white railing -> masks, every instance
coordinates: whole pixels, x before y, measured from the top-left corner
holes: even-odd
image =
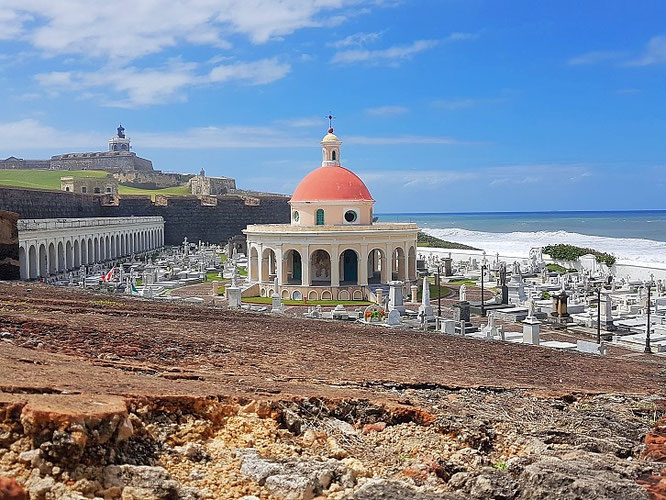
[[[19,231],[38,231],[83,228],[94,228],[124,226],[136,226],[150,224],[154,224],[163,225],[164,221],[161,216],[134,216],[130,217],[106,217],[84,218],[68,218],[46,219],[18,219],[17,224]]]

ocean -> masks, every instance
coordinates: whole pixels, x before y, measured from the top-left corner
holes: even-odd
[[[490,254],[498,252],[502,255],[528,257],[530,248],[552,244],[563,243],[586,247],[611,253],[621,260],[639,263],[666,263],[666,210],[640,211],[572,211],[550,212],[496,212],[474,213],[376,213],[381,222],[415,222],[427,233],[445,240],[462,243],[485,250]]]

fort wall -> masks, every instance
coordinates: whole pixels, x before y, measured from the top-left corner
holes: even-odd
[[[7,210],[18,213],[22,219],[40,218],[155,216],[163,216],[165,223],[165,243],[174,245],[182,242],[185,237],[190,241],[202,241],[225,244],[229,238],[239,234],[248,224],[287,223],[291,220],[287,196],[275,195],[261,195],[249,196],[229,195],[199,198],[195,196],[161,197],[154,202],[149,196],[130,196],[114,197],[20,188],[0,187],[0,210]]]

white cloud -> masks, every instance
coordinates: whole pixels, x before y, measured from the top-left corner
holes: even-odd
[[[327,44],[328,46],[336,48],[343,48],[353,46],[359,47],[364,45],[369,42],[373,42],[378,40],[382,36],[382,32],[360,32],[348,36],[340,40]]]
[[[408,170],[361,171],[357,173],[365,182],[372,185],[379,183],[386,185],[400,186],[402,188],[421,190],[439,188],[445,185],[479,178],[478,172],[447,170],[437,170],[411,169]]]
[[[656,64],[662,64],[666,63],[666,36],[655,36],[650,39],[642,54],[626,63],[629,66],[644,66]]]
[[[500,98],[468,98],[446,99],[441,99],[433,101],[431,104],[434,108],[449,110],[455,110],[464,109],[486,104],[500,103],[506,101],[505,96]]]
[[[111,64],[92,72],[54,72],[39,74],[35,77],[40,84],[51,91],[79,91],[89,89],[109,89],[123,97],[116,99],[106,97],[105,104],[109,106],[130,107],[150,105],[186,99],[182,91],[191,86],[234,81],[241,81],[255,85],[270,83],[285,76],[290,70],[290,66],[272,58],[249,62],[236,62],[215,66],[206,74],[197,73],[198,64],[179,61],[172,61],[163,67],[154,68],[121,67]]]
[[[370,116],[375,116],[379,117],[386,116],[393,116],[398,115],[405,114],[409,112],[409,108],[404,106],[394,105],[386,105],[388,106],[383,106],[365,109],[365,113]]]
[[[281,63],[275,58],[271,58],[247,63],[236,63],[224,65],[220,65],[212,69],[209,76],[210,82],[224,82],[232,80],[240,80],[256,85],[263,84],[267,84],[280,79],[287,75],[291,68],[289,64]]]
[[[350,135],[343,141],[348,144],[365,145],[391,145],[414,144],[428,144],[451,145],[479,145],[484,143],[471,141],[464,141],[449,137],[441,136],[402,135],[392,136],[381,136],[377,137],[363,136],[358,136]]]
[[[34,119],[24,119],[16,121],[0,123],[0,148],[10,154],[20,154],[20,150],[48,149],[58,151],[62,150],[64,137],[66,137],[67,147],[84,149],[99,148],[105,144],[108,139],[101,134],[73,132],[68,132],[63,137],[63,131],[41,123]]]
[[[622,51],[591,51],[572,58],[566,62],[570,65],[589,65],[620,60],[628,54]]]
[[[395,62],[409,58],[416,54],[436,46],[439,42],[436,40],[418,40],[408,45],[394,46],[384,49],[372,50],[356,49],[337,52],[331,60],[334,63],[345,64],[363,62],[368,61],[372,63]]]
[[[122,60],[127,60],[158,52],[183,42],[227,48],[231,45],[225,38],[235,34],[246,36],[253,42],[260,44],[307,27],[329,26],[333,16],[339,22],[344,20],[345,8],[363,3],[371,4],[375,2],[359,0],[217,0],[146,0],[136,1],[120,0],[112,4],[89,0],[4,0],[0,19],[1,37],[12,38],[19,36],[47,54],[76,54]]]
[[[324,120],[304,118],[292,120],[292,127],[283,127],[285,121],[275,122],[266,126],[246,125],[233,125],[194,127],[183,130],[154,132],[137,130],[127,130],[137,148],[188,149],[265,148],[316,148],[320,138],[320,134],[314,134],[306,129],[299,130],[300,125],[309,126],[303,121],[308,120],[310,125],[321,125]],[[109,134],[91,131],[83,132],[57,129],[32,118],[11,122],[0,122],[0,148],[8,150],[12,154],[18,150],[53,149],[58,151],[91,150],[104,150]],[[364,145],[368,146],[381,145],[428,144],[451,145],[476,145],[481,143],[463,141],[447,137],[407,135],[372,137],[351,135],[343,138],[346,144]]]
[[[477,39],[478,38],[478,34],[473,33],[455,32],[449,35],[446,39],[446,41],[461,41]]]

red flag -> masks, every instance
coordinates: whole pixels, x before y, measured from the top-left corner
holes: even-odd
[[[109,282],[112,278],[114,273],[115,267],[113,267],[106,275],[102,275],[102,282]]]

